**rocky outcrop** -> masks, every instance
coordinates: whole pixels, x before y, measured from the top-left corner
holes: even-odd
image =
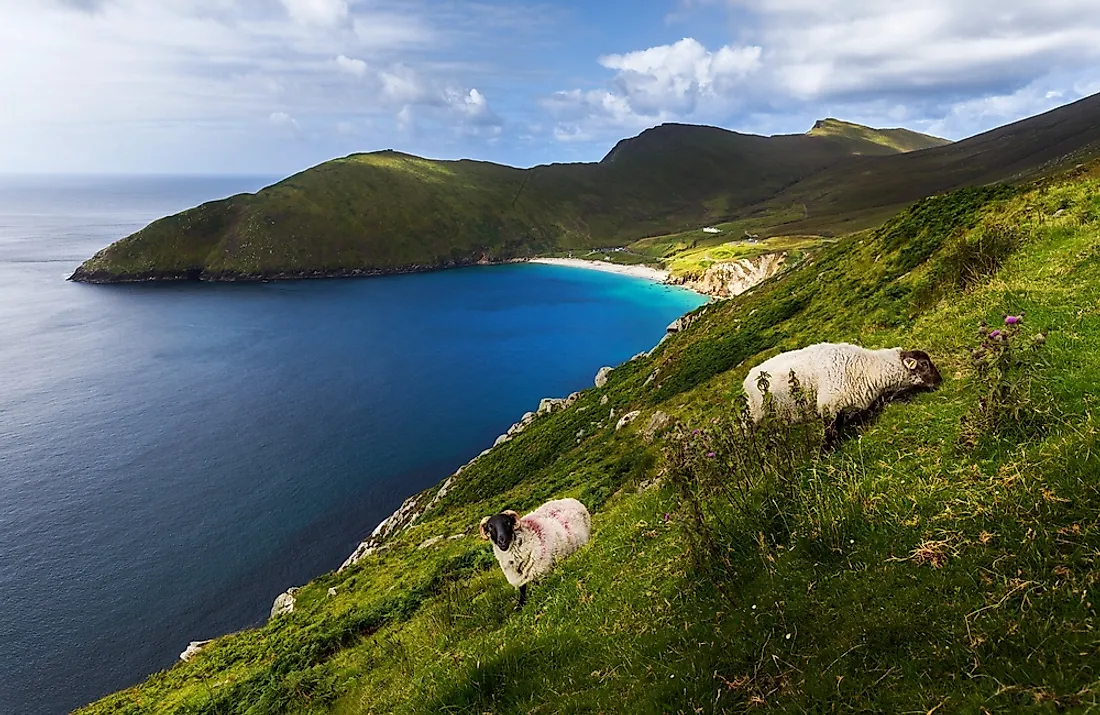
[[[728,298],[742,294],[784,270],[787,257],[785,253],[772,253],[753,258],[711,264],[700,276],[687,276],[669,279],[669,283],[675,283],[700,293],[719,298]]]
[[[620,430],[635,421],[640,414],[640,411],[631,411],[621,417],[617,423],[615,429]]]
[[[210,640],[192,641],[184,651],[179,656],[180,660],[187,662],[194,658],[204,647],[213,641],[211,638]]]
[[[301,589],[298,587],[292,587],[275,598],[270,614],[270,618],[274,618],[281,615],[293,613],[295,605],[295,595]]]
[[[604,387],[607,383],[610,375],[614,368],[607,366],[605,366],[600,368],[595,377],[594,382],[595,387],[600,388]]]
[[[654,441],[659,434],[668,428],[671,424],[671,417],[663,411],[655,411],[642,430],[642,436],[648,442]]]

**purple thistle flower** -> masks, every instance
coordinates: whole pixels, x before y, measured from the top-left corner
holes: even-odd
[[[670,513],[665,512],[663,518],[664,522],[667,523],[670,521],[671,517]]]
[[[707,457],[710,458],[714,458],[716,455],[716,453],[712,451],[707,453]]]
[[[692,431],[692,435],[699,435],[701,432],[701,430],[699,429],[695,429]]]
[[[994,339],[998,339],[1000,338],[1002,334],[1000,330],[994,330],[989,333],[989,337]]]
[[[1004,322],[1007,325],[1016,325],[1022,321],[1022,316],[1016,316],[1010,315],[1005,317]]]

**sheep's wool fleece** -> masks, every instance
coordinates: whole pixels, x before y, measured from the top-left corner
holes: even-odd
[[[795,407],[790,388],[790,375],[793,371],[802,390],[816,397],[816,412],[823,417],[833,417],[844,409],[864,410],[885,393],[913,385],[911,374],[902,364],[899,348],[872,350],[846,343],[821,343],[779,354],[751,370],[743,383],[753,418],[758,421],[762,416],[763,397],[757,385],[761,371],[769,375],[768,392],[773,395],[777,411],[782,413]]]
[[[518,520],[513,541],[508,551],[503,551],[493,544],[494,553],[510,584],[517,588],[536,579],[550,570],[554,563],[573,553],[588,542],[590,537],[591,517],[585,506],[576,499],[568,498],[548,502]]]

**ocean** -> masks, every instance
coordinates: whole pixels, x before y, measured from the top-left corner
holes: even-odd
[[[63,713],[171,665],[189,642],[263,623],[277,593],[337,567],[362,539],[407,496],[440,481],[482,450],[541,399],[587,388],[600,365],[615,365],[658,342],[667,324],[703,300],[694,293],[611,274],[545,265],[506,265],[381,278],[262,283],[89,286],[64,280],[85,257],[160,216],[271,182],[265,177],[0,177],[0,673],[0,713]]]

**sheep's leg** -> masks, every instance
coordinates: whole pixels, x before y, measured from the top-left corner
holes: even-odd
[[[527,583],[519,587],[519,598],[516,606],[516,610],[520,610],[524,605],[526,601],[527,589]]]
[[[831,418],[825,417],[824,441],[821,450],[822,454],[830,452],[838,446],[841,438],[841,431],[845,425],[844,412],[841,411]]]

